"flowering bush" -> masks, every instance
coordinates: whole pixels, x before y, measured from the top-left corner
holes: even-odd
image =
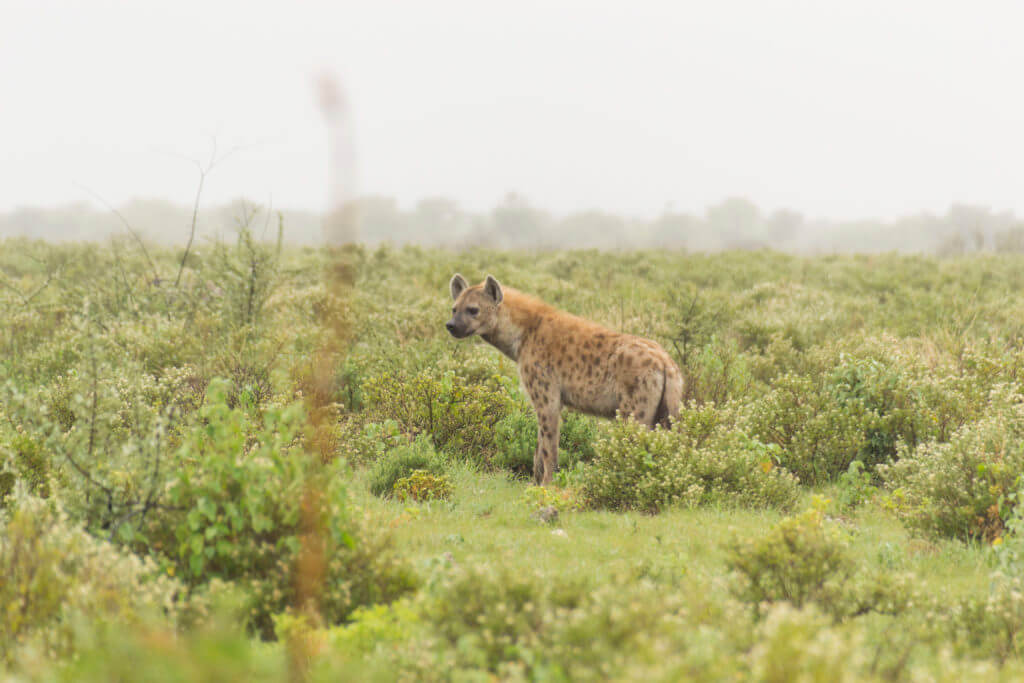
[[[129,623],[160,615],[175,621],[180,608],[181,584],[160,570],[156,562],[137,556],[89,534],[68,519],[55,503],[22,494],[16,501],[15,509],[0,521],[0,634],[0,663],[10,663],[21,649],[33,648],[50,656],[66,656],[76,651],[79,622]]]
[[[915,527],[936,535],[972,539],[992,540],[1003,535],[1006,523],[1018,505],[1014,495],[1021,485],[1021,474],[1024,470],[1024,397],[1004,387],[993,391],[986,416],[957,430],[948,443],[927,442],[913,449],[902,449],[898,460],[891,465],[879,467],[879,471],[890,491],[889,504],[903,520]]]
[[[369,484],[371,492],[376,496],[391,497],[397,482],[419,470],[431,475],[442,475],[445,468],[444,459],[435,450],[430,440],[424,435],[409,443],[400,445],[388,451],[374,463],[369,475]]]
[[[736,539],[731,548],[728,564],[742,579],[739,593],[742,598],[756,605],[765,602],[789,601],[798,607],[812,601],[828,599],[853,572],[853,562],[844,533],[838,525],[825,518],[823,499],[818,498],[813,506],[800,515],[782,520],[766,533],[748,539]]]
[[[387,373],[367,380],[362,389],[368,412],[376,421],[393,420],[398,423],[404,432],[411,435],[426,434],[438,451],[461,455],[472,460],[486,462],[494,453],[494,426],[508,414],[513,401],[499,382],[497,387],[468,383],[451,371],[438,378],[425,374],[409,377],[394,376]]]
[[[639,510],[654,512],[671,505],[693,506],[714,503],[788,509],[800,494],[797,480],[776,462],[777,450],[735,432],[719,422],[723,419],[712,405],[699,409],[693,409],[669,429],[648,429],[632,420],[620,420],[602,424],[599,438],[594,444],[595,460],[583,470],[580,484],[581,494],[590,507]]]
[[[836,620],[868,613],[904,614],[919,596],[911,576],[866,567],[856,559],[851,549],[849,532],[824,514],[830,501],[816,495],[810,507],[803,513],[782,520],[766,532],[744,538],[734,538],[730,545],[726,564],[735,572],[738,581],[735,588],[737,596],[754,606],[758,613],[772,603],[787,602],[799,607],[811,604]]]
[[[415,470],[408,476],[402,478],[395,482],[393,489],[394,497],[401,501],[407,501],[424,502],[432,500],[448,500],[452,494],[452,483],[446,475],[433,475],[423,470]]]

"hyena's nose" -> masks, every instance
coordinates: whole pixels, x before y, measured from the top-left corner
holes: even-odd
[[[450,320],[446,324],[446,328],[449,332],[450,334],[454,335],[455,333],[455,327],[456,327],[454,322]]]

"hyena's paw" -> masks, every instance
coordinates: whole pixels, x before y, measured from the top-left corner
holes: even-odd
[[[542,485],[544,480],[544,462],[540,454],[535,456],[534,462],[533,475],[535,484]]]

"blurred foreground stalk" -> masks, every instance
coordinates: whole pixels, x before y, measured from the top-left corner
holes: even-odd
[[[335,372],[346,350],[349,328],[346,312],[354,281],[353,251],[343,246],[328,246],[328,257],[324,275],[328,295],[319,322],[322,330],[320,347],[316,352],[311,366],[310,389],[306,397],[309,420],[306,442],[308,455],[315,464],[312,475],[307,478],[301,507],[302,523],[301,547],[295,569],[296,598],[295,613],[305,618],[309,628],[297,630],[287,641],[290,681],[307,681],[310,659],[315,653],[315,639],[310,636],[310,631],[323,625],[321,601],[326,573],[326,556],[327,524],[322,465],[335,457],[336,446],[334,432],[336,417],[334,408]],[[330,215],[325,223],[325,236],[329,245],[338,244],[331,237],[357,235],[356,214],[350,210],[341,210]]]

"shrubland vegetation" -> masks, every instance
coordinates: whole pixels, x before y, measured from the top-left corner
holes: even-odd
[[[605,680],[1012,680],[1024,676],[1024,508],[1019,504],[1024,486],[1024,259],[1015,255],[795,257],[775,252],[535,252],[352,247],[332,252],[256,240],[245,226],[234,239],[182,253],[122,240],[105,245],[4,241],[0,253],[0,661],[12,677],[34,680],[278,680],[290,674],[317,680]],[[456,343],[445,333],[448,277],[457,270],[479,279],[484,273],[611,327],[656,339],[677,358],[686,378],[686,408],[670,431],[565,414],[556,486],[541,490],[527,483],[537,428],[512,362],[478,340]],[[324,366],[317,353],[333,343],[344,348]]]

